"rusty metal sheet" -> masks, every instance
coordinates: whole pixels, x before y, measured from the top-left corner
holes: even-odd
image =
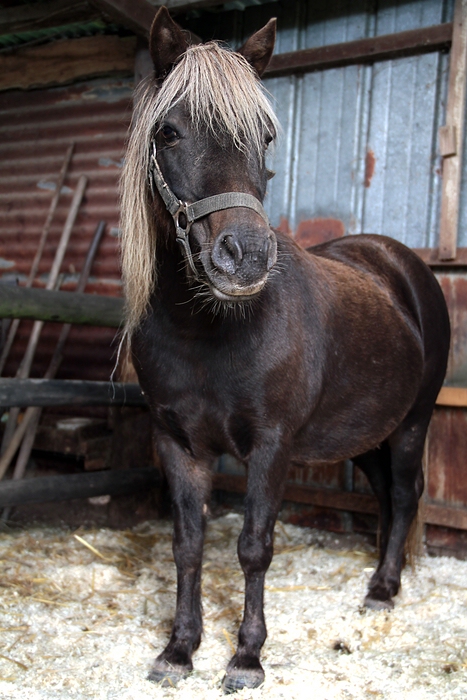
[[[108,78],[59,88],[21,92],[0,93],[0,278],[24,281],[28,274],[47,215],[65,153],[70,143],[75,141],[75,149],[71,165],[51,228],[36,282],[40,286],[45,285],[78,178],[82,174],[88,175],[89,183],[70,241],[62,268],[64,275],[62,289],[73,291],[96,226],[102,218],[107,222],[106,231],[93,266],[86,292],[116,296],[121,294],[118,246],[118,182],[123,161],[124,144],[131,115],[132,80]],[[115,347],[111,345],[116,333],[108,329],[84,328],[72,330],[60,376],[69,378],[108,379],[113,366]],[[33,370],[33,376],[41,376],[55,346],[59,330],[55,324],[47,324],[44,329]],[[23,322],[6,369],[6,374],[14,374],[24,351],[31,325]]]
[[[108,381],[115,361],[117,344],[116,338],[117,334],[115,329],[79,326],[74,326],[71,332],[65,350],[65,356],[58,377],[69,379],[83,379]],[[61,324],[51,323],[46,323],[43,329],[31,372],[31,377],[40,377],[44,375],[58,340]],[[4,371],[4,376],[14,376],[19,362],[23,356],[27,346],[32,326],[32,321],[22,321],[19,327],[14,346],[14,350],[11,354]]]

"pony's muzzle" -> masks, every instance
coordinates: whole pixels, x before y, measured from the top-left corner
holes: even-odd
[[[249,287],[268,273],[276,262],[277,254],[277,245],[275,236],[271,230],[255,232],[231,229],[223,232],[217,237],[212,248],[211,257],[212,263],[217,272],[227,276],[237,278],[237,282]]]

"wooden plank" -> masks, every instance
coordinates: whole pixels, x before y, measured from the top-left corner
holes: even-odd
[[[330,489],[317,488],[306,485],[301,485],[288,482],[285,491],[284,500],[326,508],[369,514],[377,514],[379,509],[376,499],[370,495],[337,491]],[[425,503],[423,507],[423,519],[426,524],[439,525],[459,529],[467,529],[467,508],[451,507],[443,506],[431,503]],[[246,477],[226,474],[213,474],[213,488],[239,493],[246,493]]]
[[[330,489],[317,488],[287,481],[285,489],[284,500],[289,500],[294,502],[341,510],[346,510],[363,513],[378,514],[378,505],[376,499],[370,495],[339,491]],[[247,481],[246,477],[227,474],[215,473],[213,477],[213,488],[239,493],[245,493]]]
[[[424,514],[424,520],[426,524],[434,525],[464,530],[467,530],[467,508],[448,507],[427,503],[425,503],[423,512]]]
[[[451,42],[453,27],[451,22],[424,28],[352,41],[343,43],[280,54],[273,56],[269,65],[264,74],[269,77],[294,73],[322,70],[342,66],[363,63],[368,63],[441,50],[449,47]]]
[[[158,8],[145,0],[90,0],[91,4],[98,8],[108,17],[113,21],[130,29],[139,35],[148,38],[151,25]]]
[[[463,247],[457,249],[456,259],[447,260],[439,260],[439,248],[427,248],[413,249],[425,263],[431,267],[439,267],[443,268],[456,267],[467,267],[467,248]]]
[[[94,36],[70,40],[52,42],[39,46],[20,49],[16,53],[0,55],[0,90],[13,89],[26,89],[68,83],[78,79],[88,78],[115,73],[132,76],[134,68],[134,59],[136,51],[136,37],[123,38],[116,36]]]
[[[462,170],[462,151],[465,111],[465,91],[467,60],[467,0],[456,0],[454,15],[448,94],[446,112],[446,126],[451,133],[455,134],[456,152],[446,156],[443,161],[443,174],[440,225],[439,256],[440,260],[450,260],[456,258],[457,237],[459,213],[460,190]]]
[[[111,470],[81,474],[74,474],[32,478],[28,479],[3,481],[0,485],[0,507],[13,506],[22,504],[61,501],[105,495],[124,495],[157,487],[160,483],[160,474],[158,470],[152,467]]]
[[[467,408],[467,388],[461,387],[443,386],[435,403],[440,406],[459,407]]]
[[[289,482],[286,486],[284,499],[298,503],[309,504],[325,508],[331,508],[369,514],[378,514],[379,507],[375,498],[370,495],[356,493],[335,491],[330,489],[322,489],[305,485],[294,484]]]
[[[5,408],[10,406],[27,407],[40,406],[44,407],[51,406],[147,406],[146,401],[138,383],[120,383],[76,380],[0,378],[0,408]]]
[[[451,125],[446,125],[439,128],[439,150],[442,157],[447,157],[455,155],[457,152],[457,136],[455,127]]]
[[[83,2],[76,3],[71,0],[46,0],[45,2],[35,3],[30,3],[14,7],[8,7],[2,6],[0,13],[0,35],[32,31],[36,31],[42,28],[50,28],[75,23],[87,23],[100,18],[99,13],[91,10],[88,4]]]
[[[89,0],[90,4],[98,8],[108,17],[113,21],[127,27],[136,33],[146,38],[148,37],[151,24],[157,10],[161,5],[165,5],[169,11],[173,14],[184,12],[188,10],[219,5],[219,0],[166,0],[152,4],[146,0]]]
[[[83,293],[55,291],[43,289],[17,287],[12,285],[0,284],[0,318],[16,318],[58,322],[118,328],[122,324],[123,314],[123,299]]]

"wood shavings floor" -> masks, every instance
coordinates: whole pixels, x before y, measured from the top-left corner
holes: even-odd
[[[243,579],[236,557],[236,541],[243,519],[233,512],[209,522],[203,577],[205,629],[202,645],[195,655],[195,673],[176,688],[162,689],[145,679],[153,659],[167,641],[175,600],[175,574],[171,551],[171,522],[150,522],[127,531],[91,530],[75,533],[54,528],[36,528],[0,535],[0,699],[5,700],[60,700],[92,698],[96,700],[214,700],[224,697],[220,685],[242,615]],[[364,611],[360,606],[376,559],[369,545],[351,550],[333,535],[279,523],[276,529],[275,556],[267,578],[266,611],[269,635],[262,657],[267,680],[261,689],[242,691],[230,697],[258,700],[337,700],[379,698],[386,700],[441,700],[467,697],[467,563],[449,558],[422,558],[415,572],[409,569],[403,573],[403,588],[393,612]]]

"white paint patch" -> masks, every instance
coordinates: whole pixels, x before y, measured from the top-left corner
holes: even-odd
[[[39,181],[36,186],[40,189],[46,190],[55,191],[57,187],[57,183],[50,181]],[[66,186],[62,186],[61,193],[62,194],[69,194],[73,191],[70,187]]]
[[[38,528],[0,536],[0,565],[2,572],[0,595],[0,700],[89,700],[219,700],[224,697],[220,686],[242,614],[243,577],[236,559],[236,541],[243,519],[233,512],[209,523],[203,571],[203,599],[205,630],[201,646],[194,656],[195,672],[176,688],[163,689],[145,679],[153,658],[167,643],[175,602],[175,573],[171,548],[172,523],[164,521],[148,523],[128,531],[92,530],[78,532],[102,557],[97,556],[64,529]],[[374,562],[374,550],[362,543],[359,551],[346,549],[344,540],[333,535],[278,523],[276,530],[276,553],[267,578],[266,613],[269,634],[262,656],[267,680],[261,689],[240,691],[232,698],[256,700],[367,700],[372,697],[387,700],[438,700],[467,698],[467,562],[446,558],[422,558],[416,571],[406,570],[403,575],[403,589],[392,612],[363,610],[360,606]]]
[[[105,157],[102,157],[98,159],[98,164],[103,167],[115,167],[122,168],[124,163],[124,162],[123,158],[118,161],[116,161],[110,158]]]

